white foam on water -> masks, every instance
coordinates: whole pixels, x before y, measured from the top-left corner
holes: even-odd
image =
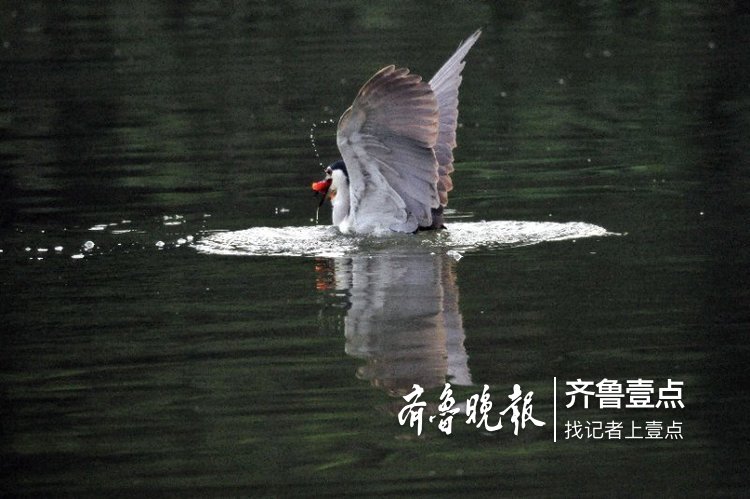
[[[320,256],[333,257],[356,253],[358,248],[360,238],[342,235],[335,227],[329,226],[275,227],[257,227],[244,230],[228,232],[216,232],[205,235],[196,241],[194,246],[199,252],[211,254],[229,255],[290,256]]]
[[[480,248],[487,248],[509,246],[514,247],[542,243],[540,242],[556,241],[612,235],[616,235],[599,226],[582,222],[557,223],[553,222],[503,221],[452,223],[447,231],[440,232],[438,236],[449,247],[468,251]]]
[[[216,232],[206,233],[195,241],[194,248],[201,253],[216,255],[334,257],[374,253],[381,251],[421,251],[425,249],[435,249],[443,251],[465,252],[474,250],[522,246],[546,242],[616,235],[599,226],[581,222],[560,223],[550,222],[493,221],[489,222],[452,222],[447,230],[436,232],[424,232],[416,235],[406,234],[396,234],[386,237],[374,237],[343,235],[334,226],[268,227],[257,227],[238,231]]]

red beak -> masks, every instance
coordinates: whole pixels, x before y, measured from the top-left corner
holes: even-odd
[[[316,194],[321,193],[322,195],[318,207],[319,208],[324,204],[327,194],[332,183],[332,178],[325,178],[324,180],[312,183],[312,188]]]
[[[332,179],[326,179],[321,181],[315,182],[312,183],[312,188],[314,191],[322,193],[325,196],[332,182]]]

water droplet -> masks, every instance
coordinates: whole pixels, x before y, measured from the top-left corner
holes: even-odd
[[[459,261],[463,256],[461,253],[455,250],[449,250],[446,254],[446,255],[451,257],[454,258],[455,261]]]
[[[159,248],[163,248],[165,245],[166,244],[162,241],[160,240],[155,243],[155,246]]]
[[[59,245],[57,246],[55,246],[54,249],[56,252],[61,252],[63,250],[63,246]]]
[[[95,243],[94,242],[89,240],[90,241],[86,241],[83,245],[83,248],[85,251],[89,251],[95,247]]]
[[[84,255],[82,254],[75,254],[70,257],[73,259],[83,259],[84,257]]]
[[[188,241],[184,238],[180,238],[176,241],[178,245],[180,245],[184,244]]]
[[[192,242],[194,240],[194,236],[190,235],[186,236],[186,238],[188,242]]]

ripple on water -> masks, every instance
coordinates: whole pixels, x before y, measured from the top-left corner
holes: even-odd
[[[12,239],[7,239],[2,242],[11,245],[0,249],[0,253],[5,258],[14,258],[19,256],[25,260],[50,260],[54,258],[68,257],[76,260],[104,255],[115,255],[154,248],[159,251],[188,246],[194,241],[194,236],[188,232],[205,230],[205,221],[210,215],[175,215],[163,215],[163,216],[137,221],[123,219],[119,221],[98,223],[84,226],[60,227],[51,226],[41,229],[34,227],[27,228],[19,227],[15,228]]]
[[[194,246],[200,253],[225,255],[270,256],[310,256],[335,257],[397,249],[405,251],[422,250],[470,251],[482,248],[494,248],[523,246],[549,241],[556,241],[613,235],[602,227],[582,222],[559,223],[551,222],[492,221],[488,222],[453,222],[446,231],[421,233],[416,236],[400,234],[387,237],[375,237],[343,235],[333,226],[271,227],[257,227],[238,231],[209,233],[198,239]]]

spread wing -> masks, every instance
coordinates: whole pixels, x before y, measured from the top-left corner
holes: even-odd
[[[388,66],[377,73],[361,88],[352,105],[340,118],[337,131],[337,144],[346,165],[349,177],[350,205],[350,219],[356,232],[366,232],[379,229],[389,229],[404,232],[413,232],[420,226],[430,226],[432,221],[431,209],[439,207],[438,182],[438,163],[433,149],[438,137],[438,104],[430,85],[407,69]]]
[[[465,65],[463,60],[481,34],[481,30],[478,30],[460,45],[456,51],[433,77],[429,83],[436,97],[439,111],[439,128],[437,140],[435,147],[435,153],[439,166],[439,180],[437,185],[441,206],[447,205],[448,199],[448,193],[453,187],[450,175],[454,170],[452,150],[456,147],[456,132],[458,113],[458,90],[462,80],[461,72]]]

